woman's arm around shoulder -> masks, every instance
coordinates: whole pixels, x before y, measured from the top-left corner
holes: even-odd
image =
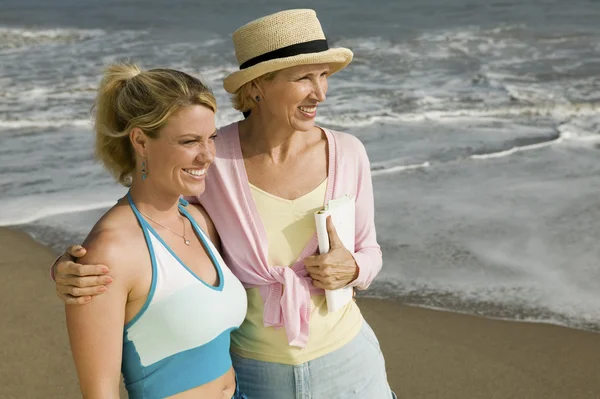
[[[128,266],[132,261],[131,249],[127,247],[128,240],[126,233],[117,229],[99,229],[92,232],[84,244],[88,252],[81,260],[82,264],[101,263],[110,267],[113,282],[103,295],[99,295],[94,301],[84,305],[65,305],[66,317],[70,343],[79,379],[80,387],[84,398],[94,398],[110,399],[119,397],[119,385],[122,356],[123,333],[127,300],[133,279],[133,274]]]

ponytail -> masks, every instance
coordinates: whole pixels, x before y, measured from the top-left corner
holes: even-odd
[[[128,177],[135,167],[135,158],[133,148],[129,139],[129,132],[127,128],[127,122],[122,114],[120,104],[120,96],[128,82],[142,72],[135,64],[117,64],[108,67],[101,82],[94,107],[95,111],[95,125],[96,137],[95,154],[104,164],[106,168],[112,172],[120,183],[124,185],[128,184]]]

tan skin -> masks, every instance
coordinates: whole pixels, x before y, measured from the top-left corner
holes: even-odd
[[[85,306],[65,306],[70,342],[84,398],[118,398],[122,352],[123,326],[140,311],[149,293],[152,275],[150,258],[141,228],[127,201],[124,197],[101,218],[91,231],[84,244],[87,251],[79,261],[92,271],[99,264],[110,268],[112,282],[109,288]],[[219,285],[218,274],[189,221],[180,214],[177,208],[180,195],[198,194],[204,191],[205,185],[204,179],[191,176],[184,171],[191,169],[208,169],[215,156],[214,135],[214,113],[206,107],[196,105],[186,107],[171,116],[157,139],[151,139],[136,127],[130,135],[136,154],[137,167],[134,176],[141,176],[141,159],[147,160],[148,179],[134,178],[131,187],[131,195],[137,207],[144,213],[160,223],[181,234],[185,223],[186,238],[192,242],[188,247],[181,237],[148,220],[171,248],[194,273],[208,284]],[[195,398],[231,398],[235,391],[235,375],[232,367],[226,374],[206,384],[173,396],[178,399]],[[201,207],[187,206],[188,211],[218,247],[219,238],[209,217]],[[69,278],[59,271],[57,278],[67,282]],[[60,264],[58,270],[74,266]]]
[[[318,64],[289,68],[279,71],[273,80],[261,80],[252,87],[252,98],[259,96],[260,100],[248,119],[239,123],[240,138],[246,171],[251,184],[282,198],[295,199],[313,190],[327,177],[327,140],[322,130],[316,126],[313,118],[302,113],[299,107],[314,107],[325,101],[328,87],[327,83],[328,65]],[[85,255],[86,251],[82,246],[70,246],[64,255],[60,257],[54,265],[57,295],[67,304],[83,304],[91,301],[92,297],[103,293],[106,286],[111,283],[108,268],[99,262],[87,264],[79,259],[78,264],[74,260]],[[329,219],[328,224],[331,250],[326,254],[307,257],[304,262],[315,286],[324,289],[337,289],[347,285],[358,277],[358,267],[351,253],[343,247]]]

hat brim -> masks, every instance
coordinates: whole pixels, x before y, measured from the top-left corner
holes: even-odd
[[[332,48],[322,52],[305,54],[301,54],[293,56],[266,61],[245,69],[234,72],[227,76],[224,80],[223,85],[225,90],[229,93],[233,94],[246,83],[265,74],[276,71],[300,65],[321,64],[331,64],[330,75],[339,71],[345,67],[352,61],[353,55],[352,51],[346,48]]]

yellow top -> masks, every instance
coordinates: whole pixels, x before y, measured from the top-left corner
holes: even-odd
[[[362,316],[356,303],[352,301],[342,309],[330,314],[327,310],[325,295],[312,295],[309,329],[309,339],[306,348],[289,346],[284,328],[263,327],[264,302],[258,288],[247,289],[248,307],[246,318],[240,328],[232,333],[232,351],[243,357],[264,361],[294,365],[301,364],[336,350],[352,340],[358,333],[362,324]],[[323,207],[327,184],[327,179],[314,190],[295,200],[289,200],[278,197],[250,185],[252,194],[266,232],[269,245],[268,260],[270,266],[292,266],[316,231],[314,213]]]

